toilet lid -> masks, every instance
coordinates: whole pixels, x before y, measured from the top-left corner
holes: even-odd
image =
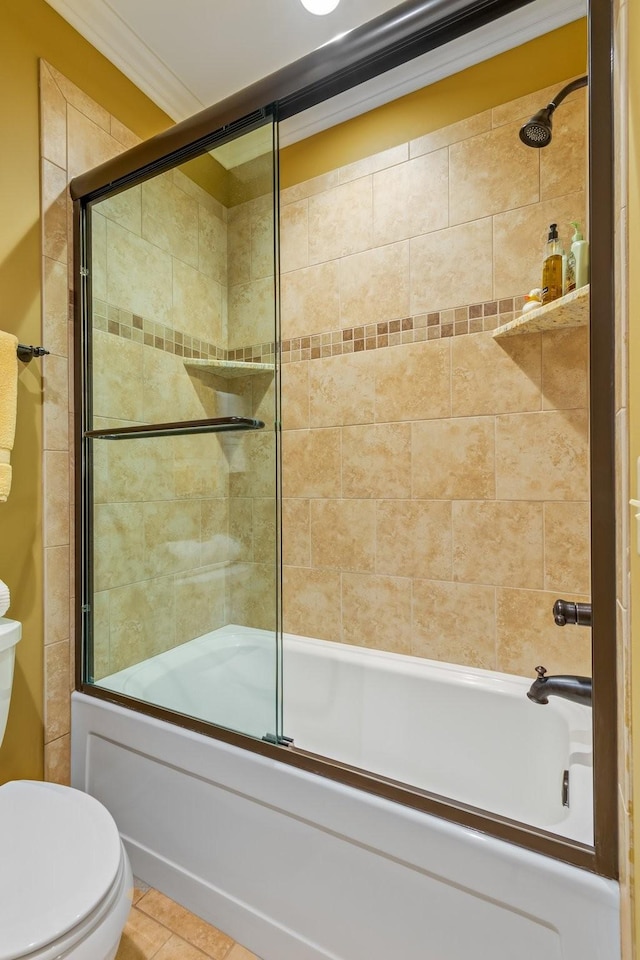
[[[116,879],[121,857],[121,845],[116,825],[107,810],[91,796],[68,787],[32,781],[14,781],[0,787],[0,960],[15,960],[56,940],[81,922],[105,897]]]

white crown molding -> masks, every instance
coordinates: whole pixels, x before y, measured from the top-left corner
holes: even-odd
[[[46,0],[55,10],[155,103],[175,121],[180,121],[203,109],[204,105],[118,15],[102,0]]]
[[[587,12],[584,0],[536,0],[527,6],[409,62],[288,119],[280,124],[279,142],[281,147],[294,143],[456,73],[585,16]]]

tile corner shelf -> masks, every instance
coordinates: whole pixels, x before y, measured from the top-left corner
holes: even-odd
[[[211,359],[186,359],[184,363],[185,367],[208,372],[217,376],[230,379],[275,372],[275,365],[271,363],[265,363],[246,361]]]
[[[589,294],[590,288],[588,284],[550,303],[529,311],[514,319],[496,328],[493,332],[493,338],[509,337],[520,334],[539,332],[563,328],[582,326],[588,324],[589,318]]]

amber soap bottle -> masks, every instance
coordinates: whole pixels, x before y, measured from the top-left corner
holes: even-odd
[[[562,247],[558,237],[557,224],[553,223],[550,227],[545,249],[542,277],[542,303],[548,303],[562,296],[563,290],[563,260]]]

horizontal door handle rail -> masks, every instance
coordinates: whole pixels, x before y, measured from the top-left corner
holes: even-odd
[[[132,438],[143,438],[237,431],[256,430],[263,429],[265,425],[263,421],[249,418],[233,416],[228,417],[166,423],[144,424],[118,428],[85,431],[84,437],[92,439],[108,439],[115,440]]]

